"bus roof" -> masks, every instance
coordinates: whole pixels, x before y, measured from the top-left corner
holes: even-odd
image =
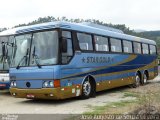
[[[78,23],[73,23],[67,22],[60,21],[56,22],[51,22],[39,24],[27,26],[10,29],[2,32],[0,32],[0,36],[13,35],[21,34],[26,33],[33,31],[44,30],[56,28],[61,28],[70,30],[74,30],[82,32],[95,34],[99,35],[112,37],[121,39],[133,41],[145,43],[152,44],[156,45],[156,42],[152,40],[147,39],[133,36],[118,32],[105,29],[101,28],[97,28],[96,26],[90,26],[86,24]]]

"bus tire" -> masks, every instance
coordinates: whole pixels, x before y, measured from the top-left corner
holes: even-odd
[[[135,77],[135,81],[132,86],[134,88],[136,88],[140,86],[141,79],[139,74],[137,73]]]
[[[148,76],[147,77],[147,72],[144,72],[143,76],[142,85],[143,85],[147,84]]]
[[[89,76],[84,80],[84,81],[82,85],[82,94],[81,98],[83,99],[87,99],[93,96],[95,96],[95,89],[94,85]]]

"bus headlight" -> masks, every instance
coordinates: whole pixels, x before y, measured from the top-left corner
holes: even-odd
[[[53,88],[54,86],[54,82],[52,81],[44,81],[43,86],[43,87],[47,88],[51,88],[49,87]]]
[[[16,81],[12,81],[10,85],[12,87],[16,87],[17,86]]]
[[[49,86],[51,87],[55,86],[54,85],[52,81],[49,81]]]
[[[13,85],[15,88],[17,86],[16,82],[14,82]]]
[[[46,80],[44,83],[44,87],[48,87],[48,82]]]
[[[14,86],[14,82],[12,81],[10,85],[12,88]]]

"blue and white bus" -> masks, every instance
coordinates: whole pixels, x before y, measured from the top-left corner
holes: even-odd
[[[156,44],[155,41],[128,35],[123,33],[102,27],[83,24],[79,24],[64,22],[52,22],[24,27],[22,27],[15,31],[15,46],[14,54],[10,71],[10,77],[11,83],[10,92],[13,96],[18,98],[41,99],[62,99],[79,96],[83,98],[88,98],[94,96],[96,92],[121,86],[130,85],[137,87],[145,84],[150,80],[154,78],[158,75],[157,54]]]
[[[13,51],[12,46],[13,48],[13,44],[14,36],[10,35],[13,33],[11,31],[13,30],[7,30],[3,32],[0,32],[0,90],[5,89],[9,89],[10,84],[9,77],[9,68],[11,63],[11,59]]]

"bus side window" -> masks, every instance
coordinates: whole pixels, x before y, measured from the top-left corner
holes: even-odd
[[[132,44],[132,42],[130,41],[123,40],[123,45],[124,53],[133,53]]]
[[[150,54],[156,54],[156,46],[152,45],[149,45],[150,50]]]
[[[111,51],[114,52],[122,52],[122,47],[121,40],[120,39],[110,38],[111,47]]]
[[[108,38],[99,36],[94,36],[95,44],[96,51],[109,51],[108,44]]]
[[[141,54],[142,53],[141,48],[141,43],[135,42],[133,42],[134,49],[134,53],[139,54]]]
[[[73,47],[72,43],[71,32],[67,31],[62,31],[62,38],[67,40],[66,45],[67,43],[67,51],[66,52],[62,52],[62,63],[65,64],[69,62],[73,55]]]
[[[148,44],[142,44],[143,54],[149,54],[149,51]]]
[[[81,50],[93,50],[92,39],[91,35],[83,33],[77,33],[77,37],[79,42],[79,46]]]

